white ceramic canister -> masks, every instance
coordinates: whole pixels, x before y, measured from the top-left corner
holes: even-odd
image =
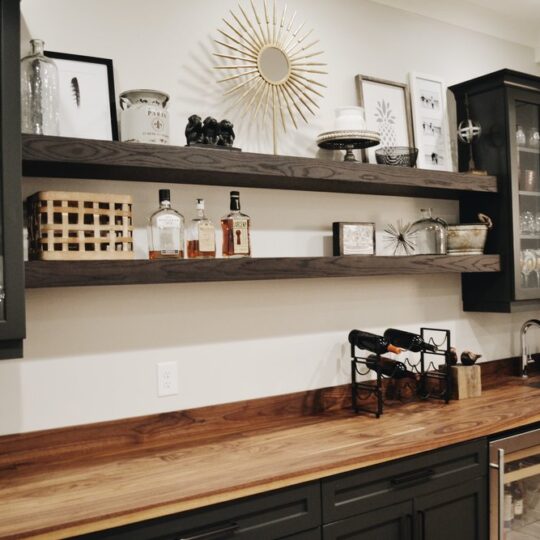
[[[166,93],[154,90],[139,89],[126,91],[120,94],[121,120],[121,141],[160,144],[169,144],[169,116],[167,108],[170,96]]]

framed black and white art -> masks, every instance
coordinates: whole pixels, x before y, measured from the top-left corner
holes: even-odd
[[[108,59],[45,51],[45,56],[53,59],[58,68],[59,82],[59,135],[67,137],[106,140],[118,140],[118,131],[115,92],[112,60]]]
[[[379,148],[400,146],[407,147],[414,147],[414,139],[412,123],[409,90],[407,84],[380,79],[363,75],[356,75],[356,86],[359,105],[365,109],[366,129],[380,133],[381,142]],[[375,149],[364,150],[370,163],[376,163]]]
[[[446,98],[446,87],[443,81],[438,77],[416,73],[412,73],[408,76],[411,95],[413,119],[416,145],[419,150],[417,164],[419,168],[435,170],[453,171]]]

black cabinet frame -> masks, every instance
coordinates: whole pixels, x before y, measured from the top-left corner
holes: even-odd
[[[0,0],[0,171],[1,239],[3,248],[4,264],[5,317],[0,323],[0,359],[22,357],[22,341],[25,335],[24,276],[22,234],[21,157],[20,133],[21,129],[20,106],[20,10],[19,0]]]

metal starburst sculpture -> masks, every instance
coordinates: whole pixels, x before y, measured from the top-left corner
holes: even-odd
[[[272,119],[274,151],[277,155],[277,132],[279,123],[285,133],[289,122],[297,129],[300,117],[307,123],[309,114],[315,116],[315,109],[320,108],[316,99],[324,97],[318,88],[327,88],[315,78],[328,73],[320,68],[327,65],[316,58],[324,53],[315,47],[320,40],[309,41],[314,30],[304,31],[305,22],[295,25],[296,12],[289,17],[286,4],[281,11],[274,1],[270,9],[266,0],[262,9],[258,10],[252,0],[250,0],[251,13],[239,3],[237,14],[231,10],[229,20],[222,19],[228,30],[218,30],[225,40],[214,40],[227,51],[213,54],[224,63],[214,67],[219,70],[228,70],[236,72],[218,81],[231,86],[224,95],[237,97],[230,109],[241,107],[241,117],[250,112],[250,120],[256,119],[260,113],[266,121],[270,109]]]
[[[411,232],[412,227],[412,223],[404,223],[399,219],[396,225],[390,224],[385,228],[384,233],[385,231],[384,238],[385,244],[393,249],[393,255],[413,255],[415,250],[415,245],[414,241],[416,236],[416,232]]]

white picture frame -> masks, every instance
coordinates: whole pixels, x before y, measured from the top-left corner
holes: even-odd
[[[418,155],[417,164],[418,168],[433,170],[450,171],[454,170],[450,141],[445,82],[440,77],[413,72],[409,76],[409,85],[411,98],[413,123],[416,145],[418,149]]]
[[[355,79],[359,105],[364,108],[366,120],[366,130],[377,132],[381,135],[381,144],[377,147],[364,150],[368,163],[376,163],[375,150],[382,147],[393,146],[414,147],[414,133],[412,123],[409,89],[407,84],[367,76],[358,74]]]

